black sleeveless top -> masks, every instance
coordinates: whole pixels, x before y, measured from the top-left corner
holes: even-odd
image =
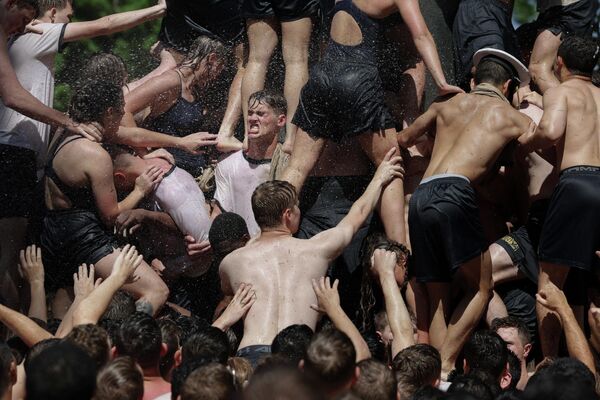
[[[54,159],[60,150],[67,144],[79,139],[85,139],[78,135],[70,140],[65,140],[57,145],[55,151],[51,152],[51,155],[48,160],[45,167],[45,174],[47,178],[51,179],[60,190],[70,201],[73,209],[90,210],[88,211],[96,212],[95,198],[91,188],[83,186],[84,187],[76,187],[70,186],[63,182],[54,169],[53,164]]]

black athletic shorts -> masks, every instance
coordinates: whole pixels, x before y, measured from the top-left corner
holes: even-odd
[[[4,218],[21,217],[26,218],[30,217],[33,206],[37,178],[36,171],[36,155],[34,151],[24,148],[10,145],[0,144],[0,218]]]
[[[501,238],[494,243],[499,244],[508,254],[512,261],[525,276],[532,282],[537,284],[539,271],[536,251],[529,237],[528,231],[525,226],[521,226],[520,228]]]
[[[480,255],[487,249],[487,245],[482,226],[475,192],[466,178],[457,176],[438,175],[431,180],[426,179],[418,186],[410,200],[408,222],[413,254],[415,276],[418,282],[449,282],[453,275],[462,264]]]
[[[243,0],[242,7],[242,16],[247,19],[263,19],[271,17],[276,17],[281,21],[285,22],[292,21],[307,17],[315,17],[319,15],[320,9],[320,0]]]
[[[293,123],[312,136],[324,138],[339,142],[347,138],[369,132],[376,132],[395,127],[395,123],[384,101],[382,82],[376,64],[341,62],[333,62],[326,59],[314,67],[311,71],[308,83],[302,89],[298,108],[293,119]]]
[[[546,219],[542,231],[539,248],[539,260],[550,263],[591,271],[596,268],[600,267],[600,263],[595,251],[600,249],[600,167],[578,166],[563,170],[560,175],[559,181],[552,195]]]
[[[457,75],[461,84],[469,84],[474,53],[483,48],[493,48],[506,51],[517,58],[521,59],[516,32],[512,24],[512,7],[500,0],[462,0],[459,5],[453,27],[453,35],[455,46],[455,59]]]
[[[46,274],[51,284],[55,288],[72,285],[72,275],[81,263],[94,264],[114,251],[118,246],[117,239],[106,230],[97,215],[91,211],[78,209],[48,211],[44,219],[40,242],[44,256],[44,262],[46,266]]]
[[[558,6],[552,7],[540,14],[535,22],[539,31],[548,30],[556,36],[562,33],[567,34],[574,34],[591,37],[592,33],[597,25],[596,16],[598,5],[598,0],[579,0],[578,2],[565,6]]]
[[[245,26],[241,13],[241,0],[203,0],[199,1],[179,0],[169,0],[167,6],[167,13],[163,19],[159,35],[159,39],[165,46],[173,48],[181,52],[187,52],[195,39],[201,36],[206,36],[217,39],[228,45],[235,45],[244,39]]]

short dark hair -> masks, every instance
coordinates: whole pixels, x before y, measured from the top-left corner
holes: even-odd
[[[136,312],[122,323],[117,333],[115,343],[118,355],[131,356],[143,368],[158,367],[160,357],[162,342],[162,337],[159,325],[154,318],[147,314],[142,312]]]
[[[40,14],[44,14],[47,11],[53,8],[55,8],[59,10],[64,9],[69,3],[73,4],[71,0],[38,0],[40,10]]]
[[[595,389],[595,379],[594,375],[581,361],[570,358],[558,358],[551,364],[539,371],[530,378],[526,387],[523,397],[526,400],[542,399],[549,400],[567,400],[590,399],[598,399]]]
[[[27,374],[31,366],[31,362],[36,358],[36,356],[46,349],[62,342],[61,339],[55,338],[48,338],[50,339],[45,339],[33,345],[29,350],[26,356],[24,361],[24,365],[25,373]]]
[[[210,361],[204,360],[198,360],[188,361],[184,360],[178,367],[174,369],[171,380],[171,393],[172,399],[176,399],[180,394],[185,381],[190,375],[194,371],[202,366],[212,363]]]
[[[5,342],[0,345],[0,396],[4,396],[4,395],[12,384],[11,379],[11,364],[16,361],[10,348]]]
[[[122,107],[124,103],[122,88],[114,83],[94,80],[87,80],[77,87],[71,99],[69,110],[70,117],[75,121],[80,123],[101,122],[102,118],[109,108],[114,107]]]
[[[254,93],[249,97],[248,104],[249,108],[253,107],[256,104],[265,104],[273,109],[273,110],[277,115],[286,114],[287,112],[287,103],[285,97],[278,93],[270,90],[261,90]]]
[[[40,1],[38,0],[17,0],[15,4],[17,8],[21,9],[24,8],[29,8],[33,10],[35,14],[33,18],[37,18],[40,14]]]
[[[518,358],[513,352],[509,350],[508,352],[507,359],[509,371],[511,376],[511,380],[510,385],[505,389],[515,389],[520,379],[521,375],[521,364]]]
[[[441,358],[438,350],[432,346],[425,344],[417,344],[408,347],[399,352],[393,359],[392,366],[397,381],[398,389],[402,398],[409,397],[418,389],[424,386],[431,385],[440,378],[441,372]]]
[[[118,290],[114,295],[111,300],[107,308],[101,318],[105,318],[120,322],[122,322],[136,311],[135,301],[131,295],[123,290]]]
[[[467,393],[473,396],[477,399],[482,400],[493,400],[494,398],[493,393],[483,380],[472,374],[464,375],[456,377],[451,385],[448,390],[448,393]]]
[[[531,335],[527,326],[523,320],[517,317],[511,316],[500,318],[495,318],[492,322],[491,326],[491,330],[495,332],[502,328],[512,328],[516,329],[520,340],[522,341],[523,345],[531,343]]]
[[[211,363],[198,368],[188,376],[183,385],[180,392],[181,400],[193,400],[197,399],[210,400],[227,400],[233,398],[236,390],[234,384],[232,375],[227,368],[221,364],[215,363]]]
[[[352,387],[352,391],[364,400],[395,400],[397,393],[396,380],[392,371],[386,365],[379,361],[372,359],[367,359],[358,363],[360,374],[356,382]]]
[[[296,190],[293,185],[285,181],[275,180],[265,182],[258,186],[253,193],[251,200],[253,213],[258,226],[262,229],[277,227],[281,224],[281,219],[285,210],[293,208],[296,204],[298,200],[298,196]]]
[[[474,333],[467,341],[463,349],[464,358],[471,371],[478,370],[483,371],[488,373],[496,379],[499,379],[507,364],[508,350],[506,344],[498,334],[489,330],[482,330]]]
[[[279,354],[288,359],[294,364],[296,364],[306,356],[306,352],[314,332],[307,324],[295,324],[287,327],[280,331],[275,337],[271,346],[271,352],[274,354]]]
[[[26,377],[26,400],[72,400],[91,399],[94,393],[96,384],[96,369],[94,361],[80,348],[68,342],[63,342],[44,349],[33,359]]]
[[[214,253],[216,257],[222,258],[231,252],[245,245],[250,238],[247,225],[243,217],[235,213],[230,212],[226,212],[217,216],[212,223],[209,232],[209,241]]]
[[[187,339],[183,345],[182,350],[182,358],[185,362],[200,359],[225,365],[229,356],[229,342],[227,336],[224,332],[217,328],[210,326],[199,331]]]
[[[324,399],[323,392],[318,389],[306,374],[302,374],[297,367],[293,366],[277,364],[257,368],[252,378],[244,391],[244,400],[319,400]]]
[[[415,392],[411,398],[411,400],[437,400],[446,399],[446,394],[439,389],[432,386],[423,386],[415,391]],[[460,400],[465,400],[464,398]]]
[[[304,363],[304,370],[316,379],[326,391],[338,389],[342,385],[346,383],[354,376],[355,370],[356,351],[351,341],[346,334],[336,329],[335,328],[322,330],[314,335],[309,345]]]
[[[489,83],[496,86],[504,83],[514,77],[514,74],[510,71],[494,57],[486,57],[477,65],[474,78],[476,84]]]
[[[138,399],[143,396],[144,386],[143,375],[133,358],[125,356],[119,357],[111,361],[99,372],[96,380],[97,384],[96,392],[94,396],[94,400],[119,400]]]
[[[65,339],[71,342],[83,350],[95,361],[97,370],[101,368],[108,362],[110,349],[108,335],[105,329],[99,326],[94,324],[76,325],[68,334]]]
[[[598,63],[600,55],[600,48],[597,40],[591,38],[587,38],[575,35],[568,35],[562,39],[561,43],[558,50],[558,56],[562,58],[567,69],[573,74],[591,77],[594,69]]]
[[[166,379],[171,371],[175,363],[174,356],[176,352],[180,347],[180,342],[181,330],[174,321],[168,318],[161,318],[157,320],[161,331],[162,342],[167,345],[167,352],[160,358],[160,368],[161,376]]]

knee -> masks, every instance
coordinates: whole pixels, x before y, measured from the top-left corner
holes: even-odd
[[[160,284],[153,288],[147,293],[143,297],[150,302],[153,308],[153,312],[156,313],[167,301],[170,293],[169,289],[165,283],[161,280]]]

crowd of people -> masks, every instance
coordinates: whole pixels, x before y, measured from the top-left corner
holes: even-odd
[[[600,207],[600,83],[596,76],[600,54],[597,0],[537,0],[538,18],[514,30],[512,19],[514,0],[331,0],[159,0],[157,5],[82,22],[70,22],[78,5],[71,0],[0,0],[0,398],[22,400],[358,399],[367,400],[420,399],[598,399],[600,391],[596,376],[600,358]],[[71,42],[120,32],[162,18],[159,36],[151,51],[157,67],[131,82],[124,61],[113,53],[94,53],[76,73],[67,114],[53,109],[56,56]]]

